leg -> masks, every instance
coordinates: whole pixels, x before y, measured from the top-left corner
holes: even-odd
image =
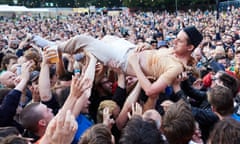
[[[50,41],[39,36],[35,35],[34,34],[32,41],[34,41],[35,44],[40,47],[43,48],[47,46],[50,46],[55,44],[55,42]]]
[[[81,48],[83,48],[90,42],[95,38],[83,36],[82,35],[78,35],[66,41],[59,44],[58,45],[58,49],[59,49],[63,52],[71,54],[74,54],[81,51]]]

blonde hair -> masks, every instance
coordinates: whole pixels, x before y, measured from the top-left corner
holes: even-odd
[[[116,101],[115,103],[113,100],[105,100],[101,102],[98,108],[97,117],[97,122],[100,123],[103,121],[103,112],[104,108],[108,107],[109,109],[109,113],[112,114],[114,109],[117,107]]]

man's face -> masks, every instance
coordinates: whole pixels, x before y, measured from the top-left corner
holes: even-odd
[[[189,45],[187,41],[188,37],[186,33],[184,31],[180,31],[177,36],[175,40],[174,41],[174,50],[175,54],[180,55],[182,55],[189,51],[188,49],[189,49],[191,45]]]
[[[51,79],[50,80],[50,84],[52,88],[56,83],[57,81],[57,75],[55,73]]]
[[[137,77],[131,76],[126,76],[126,87],[128,87],[128,88],[132,86],[136,83],[137,79]]]
[[[225,39],[226,43],[228,44],[232,44],[232,37],[230,36],[226,36]]]
[[[10,47],[14,49],[17,49],[19,45],[19,41],[17,40],[11,40],[10,43]]]
[[[112,93],[112,87],[113,85],[111,81],[109,81],[109,79],[105,77],[102,79],[101,78],[100,84],[101,86],[105,91],[106,92],[110,94]]]
[[[225,58],[221,59],[220,58],[217,62],[223,65],[225,69],[226,67],[227,69],[227,62]]]
[[[1,84],[2,84],[7,87],[12,88],[16,87],[15,86],[14,81],[15,83],[16,78],[16,74],[12,72],[8,71],[5,72],[1,74],[3,75],[0,76],[0,80]]]
[[[202,54],[200,49],[195,49],[194,54],[195,59],[198,61],[200,61],[202,57]]]
[[[240,53],[238,53],[235,55],[235,60],[237,65],[238,64],[239,66],[240,62]]]
[[[236,49],[239,47],[240,47],[240,40],[236,40],[234,44]]]
[[[7,66],[7,70],[10,70],[11,69],[13,65],[17,63],[17,59],[11,59],[10,58],[9,63]]]
[[[4,46],[6,45],[3,39],[0,38],[0,50],[1,50],[6,47]]]
[[[52,109],[48,108],[47,106],[43,104],[39,104],[37,108],[36,109],[37,111],[43,115],[43,119],[45,120],[47,124],[51,121],[54,116],[53,111],[52,113]]]
[[[228,58],[231,58],[229,59],[234,58],[234,53],[232,48],[229,48],[227,51],[227,54]]]
[[[208,35],[205,40],[207,42],[211,42],[211,39]]]
[[[211,76],[212,78],[211,77],[212,81],[211,88],[212,88],[217,85],[222,85],[222,83],[220,79],[219,78],[221,74],[220,73],[216,73],[214,76],[214,74]]]

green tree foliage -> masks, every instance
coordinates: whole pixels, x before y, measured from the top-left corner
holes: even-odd
[[[198,8],[202,8],[202,6],[208,7],[211,5],[215,5],[216,1],[217,0],[16,0],[18,1],[18,5],[23,5],[29,7],[50,7],[45,5],[47,4],[45,3],[53,3],[55,8],[55,6],[62,7],[86,7],[92,5],[96,6],[97,7],[117,7],[122,6],[139,9],[146,10],[175,10],[176,8],[176,1],[177,3],[177,7],[180,11],[180,9]],[[12,5],[13,4],[13,0],[0,0],[0,4],[8,4]],[[219,0],[219,2],[223,1],[224,0]]]
[[[0,4],[13,4],[13,0],[0,0]]]
[[[217,0],[123,0],[123,5],[127,7],[134,8],[139,8],[145,10],[176,10],[176,6],[178,10],[190,9],[199,8],[210,8],[210,5],[215,5],[216,1]]]

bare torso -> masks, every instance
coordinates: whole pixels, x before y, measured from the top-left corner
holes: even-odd
[[[170,83],[177,75],[179,73],[183,71],[183,66],[181,62],[175,57],[169,49],[163,49],[159,50],[146,50],[139,53],[139,62],[142,70],[145,75],[146,76],[150,76],[156,78],[154,79],[158,79],[160,76],[164,75],[165,78],[169,80],[168,82]],[[126,74],[130,75],[135,76],[135,72],[133,68],[129,63],[129,60],[127,60],[127,65]],[[128,54],[131,55],[131,54],[132,53]]]

